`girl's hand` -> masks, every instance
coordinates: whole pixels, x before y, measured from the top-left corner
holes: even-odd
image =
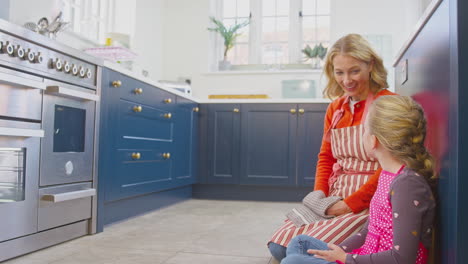
[[[328,247],[331,250],[316,250],[310,249],[306,252],[313,255],[317,258],[323,259],[330,262],[340,261],[345,264],[346,259],[346,255],[345,251],[338,246],[330,243],[329,242]]]
[[[344,201],[340,201],[336,203],[329,208],[327,209],[326,214],[328,215],[332,215],[337,216],[352,212],[352,211]]]

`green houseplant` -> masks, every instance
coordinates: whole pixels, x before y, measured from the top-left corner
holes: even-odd
[[[305,55],[305,59],[308,60],[310,59],[312,62],[312,66],[315,68],[319,68],[319,64],[325,57],[327,52],[327,48],[325,48],[322,44],[322,43],[317,44],[319,45],[315,45],[313,49],[308,45],[302,50],[303,54]]]
[[[216,27],[211,28],[207,28],[208,30],[213,32],[217,32],[223,37],[224,41],[224,45],[223,60],[220,64],[220,68],[225,70],[229,68],[231,64],[227,60],[227,55],[229,50],[230,50],[234,47],[234,43],[237,37],[241,35],[238,31],[249,24],[249,20],[242,23],[237,23],[229,27],[227,27],[220,21],[215,18],[216,17],[211,16],[210,19]]]

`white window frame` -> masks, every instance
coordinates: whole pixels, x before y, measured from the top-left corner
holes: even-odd
[[[104,43],[107,32],[111,32],[113,27],[115,8],[115,0],[62,0],[63,3],[64,21],[70,21],[70,31],[81,37],[91,42]]]
[[[302,2],[305,0],[290,0],[289,29],[289,38],[288,42],[289,54],[289,60],[287,64],[304,64],[304,68],[308,68],[307,63],[304,63],[304,57],[302,51],[303,40],[302,33],[303,29],[302,24],[302,20],[299,14],[302,10]],[[263,68],[267,65],[262,63],[262,27],[261,23],[262,17],[262,0],[250,0],[250,8],[251,16],[249,25],[249,61],[248,65],[264,65]],[[211,41],[215,43],[213,49],[217,53],[214,55],[210,55],[210,57],[214,57],[216,62],[223,59],[219,54],[222,54],[223,47],[223,43],[219,34],[217,34]],[[223,18],[223,1],[217,0],[212,0],[212,14],[222,20]],[[331,9],[329,15],[331,17]],[[236,66],[243,66],[241,65],[233,65]]]

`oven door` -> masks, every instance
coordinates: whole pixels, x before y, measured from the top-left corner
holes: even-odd
[[[43,118],[43,128],[45,132],[45,136],[42,140],[41,147],[41,163],[40,186],[45,186],[88,181],[92,180],[94,148],[95,109],[97,97],[93,94],[75,89],[58,86],[48,86],[44,95]]]
[[[23,127],[19,128],[11,125],[15,121],[0,120],[0,216],[1,220],[0,229],[0,242],[18,237],[23,236],[37,232],[38,202],[39,157],[40,138],[44,133],[40,128],[40,123],[35,123],[27,124],[28,127]]]

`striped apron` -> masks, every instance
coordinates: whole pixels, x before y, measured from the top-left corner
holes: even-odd
[[[363,125],[334,129],[330,130],[332,154],[338,160],[333,166],[333,172],[329,179],[329,185],[330,187],[329,196],[339,196],[345,198],[357,191],[379,167],[378,163],[374,158],[370,158],[366,153],[362,142],[363,130]],[[302,226],[298,228],[291,221],[287,219],[283,225],[274,234],[270,241],[286,247],[291,239],[296,236],[303,234],[314,237],[328,243],[339,244],[348,237],[359,231],[368,218],[368,209],[356,214],[349,213],[336,217]]]

